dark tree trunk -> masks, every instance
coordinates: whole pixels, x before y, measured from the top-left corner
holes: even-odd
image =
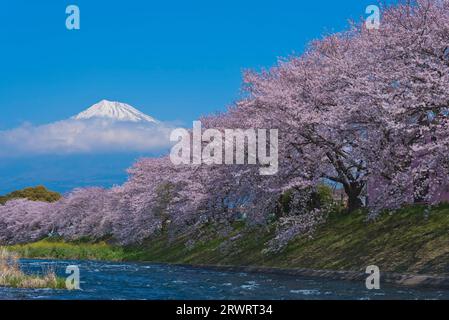
[[[363,204],[359,196],[351,194],[348,198],[348,211],[351,212],[352,212],[361,208],[362,208]]]
[[[356,183],[352,183],[344,187],[346,193],[348,197],[348,212],[352,212],[361,208],[362,208],[363,204],[363,203],[360,197],[363,189],[363,185],[361,183],[357,182]]]

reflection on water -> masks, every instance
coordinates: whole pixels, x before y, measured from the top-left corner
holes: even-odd
[[[118,263],[83,261],[21,260],[24,271],[37,273],[49,267],[54,268],[60,277],[65,277],[65,268],[69,265],[78,265],[81,273],[81,291],[51,290],[39,290],[0,288],[0,299],[140,299],[230,299],[234,300],[243,299],[449,299],[449,290],[413,289],[390,287],[383,286],[381,290],[368,291],[364,282],[346,282],[278,275],[221,271],[158,264]]]

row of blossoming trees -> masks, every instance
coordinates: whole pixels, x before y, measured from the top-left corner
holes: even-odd
[[[278,238],[282,244],[295,236],[309,231],[323,219],[326,208],[312,205],[317,186],[329,182],[340,184],[348,198],[348,210],[354,210],[366,204],[361,200],[369,194],[370,215],[374,217],[382,209],[395,209],[418,198],[430,203],[439,201],[441,192],[446,189],[449,171],[448,151],[449,79],[449,0],[419,0],[414,3],[384,8],[379,30],[366,30],[363,24],[354,24],[349,31],[332,35],[312,43],[303,55],[282,60],[272,69],[257,73],[249,72],[245,75],[244,96],[224,113],[201,118],[204,127],[222,130],[236,128],[277,128],[279,132],[279,172],[272,176],[261,176],[256,165],[173,165],[168,157],[142,159],[129,170],[129,179],[125,184],[111,189],[93,188],[75,190],[54,204],[20,200],[10,201],[0,208],[0,243],[13,243],[33,241],[57,233],[70,241],[84,236],[94,240],[109,237],[123,244],[138,243],[163,230],[173,235],[190,230],[198,230],[205,224],[230,225],[237,213],[244,214],[249,225],[265,224],[275,215],[282,227]],[[289,211],[279,213],[280,200],[288,191]]]

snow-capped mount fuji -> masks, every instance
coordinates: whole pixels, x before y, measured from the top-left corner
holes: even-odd
[[[145,114],[128,104],[114,101],[102,100],[84,111],[71,118],[77,120],[83,120],[96,119],[100,118],[126,122],[144,122],[157,124],[159,121],[150,116]]]

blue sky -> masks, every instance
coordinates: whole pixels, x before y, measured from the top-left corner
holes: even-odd
[[[79,112],[103,98],[126,102],[161,120],[180,120],[188,124],[200,115],[223,109],[239,96],[242,70],[249,68],[256,69],[272,66],[278,58],[301,52],[307,42],[326,33],[345,29],[348,19],[365,16],[365,8],[374,0],[317,1],[279,0],[268,1],[240,0],[213,1],[209,0],[158,1],[50,0],[44,1],[0,0],[0,110],[0,130],[13,128],[25,122],[43,124],[66,118]],[[81,31],[68,31],[65,27],[65,7],[70,4],[77,4],[81,11]]]

